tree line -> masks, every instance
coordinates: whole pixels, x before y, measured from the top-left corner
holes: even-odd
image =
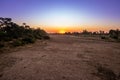
[[[5,45],[5,43],[9,43],[13,46],[19,46],[24,45],[29,43],[33,43],[38,39],[50,39],[49,35],[43,30],[39,28],[36,29],[32,28],[25,23],[24,22],[22,26],[21,26],[17,24],[14,22],[13,23],[11,18],[6,18],[0,17],[0,47],[4,47]]]
[[[69,32],[65,32],[65,35],[77,35],[75,36],[80,35],[100,35],[102,39],[104,39],[106,35],[113,39],[120,39],[120,30],[119,29],[113,30],[111,28],[111,31],[110,29],[108,33],[104,33],[106,32],[100,30],[98,33],[98,31],[94,32],[89,32],[91,31],[84,30],[81,32],[71,32],[73,33]]]

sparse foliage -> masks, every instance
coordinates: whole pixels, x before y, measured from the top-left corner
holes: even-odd
[[[116,30],[110,30],[109,33],[110,37],[114,39],[119,39],[120,35],[120,31],[118,29]]]
[[[50,39],[48,35],[45,31],[40,29],[41,28],[35,29],[29,27],[31,26],[29,26],[25,23],[24,22],[22,26],[20,26],[17,24],[11,21],[13,20],[10,18],[2,18],[1,16],[0,21],[0,41],[6,42],[7,41],[13,41],[13,46],[20,46],[21,45],[30,43],[34,43],[36,39]],[[0,45],[1,47],[3,46],[1,45]]]

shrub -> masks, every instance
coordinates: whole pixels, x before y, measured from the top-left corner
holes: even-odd
[[[45,31],[40,29],[39,27],[38,29],[34,29],[33,32],[35,38],[38,39],[49,39],[49,37]]]
[[[114,39],[119,39],[120,32],[117,28],[117,30],[110,30],[109,33],[110,37]]]
[[[35,42],[35,38],[31,37],[25,37],[27,38],[23,38],[22,40],[24,44],[33,43]]]
[[[33,36],[37,39],[40,39],[41,41],[42,37],[42,36],[37,34]]]
[[[101,36],[101,39],[106,39],[106,37],[105,36]]]
[[[39,28],[37,29],[31,28],[27,25],[25,24],[27,23],[23,23],[23,26],[19,26],[19,25],[11,21],[13,20],[10,18],[0,18],[0,41],[6,42],[9,41],[7,42],[11,41],[13,43],[10,43],[14,46],[19,46],[30,43],[34,43],[36,39],[50,39],[50,38],[46,32],[46,31],[43,30]],[[4,45],[0,45],[1,47]]]
[[[44,39],[50,39],[50,37],[46,35],[47,36],[43,36]]]
[[[4,36],[3,41],[7,41],[5,42],[10,41],[13,39],[10,37],[5,37]]]
[[[15,47],[24,45],[22,41],[20,40],[15,40],[17,41],[13,41],[12,45]]]
[[[118,39],[118,36],[116,35],[111,37],[114,39]]]

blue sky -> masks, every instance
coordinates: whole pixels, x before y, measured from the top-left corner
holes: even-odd
[[[45,25],[48,26],[60,26],[58,27],[67,26],[71,26],[88,25],[114,25],[119,26],[120,18],[120,0],[0,0],[0,8],[1,8],[0,12],[0,16],[3,17],[8,17],[13,18],[13,20],[19,23],[25,22],[33,26]]]

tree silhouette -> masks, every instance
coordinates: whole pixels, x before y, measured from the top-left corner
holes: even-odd
[[[82,34],[88,35],[92,34],[92,32],[88,32],[87,30],[83,30]]]
[[[29,40],[29,42],[31,38],[31,40],[34,39],[44,39],[45,36],[49,36],[48,35],[45,31],[40,29],[36,29],[30,28],[31,27],[25,24],[27,23],[23,23],[23,24],[24,25],[20,26],[17,24],[11,21],[13,20],[10,18],[4,18],[0,17],[0,42],[1,40],[4,41],[10,41],[14,39],[20,39]],[[25,39],[26,38],[28,39]]]
[[[109,33],[110,37],[116,39],[118,39],[120,35],[120,33],[119,29],[115,30],[110,30]]]

